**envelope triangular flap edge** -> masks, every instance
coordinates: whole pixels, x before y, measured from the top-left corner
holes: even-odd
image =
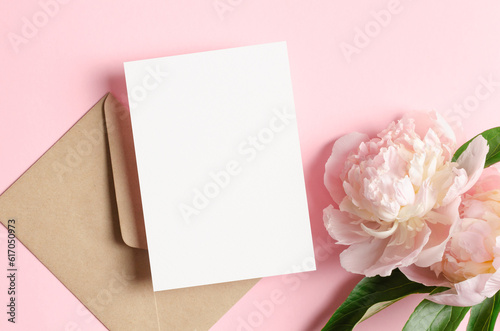
[[[147,245],[140,190],[130,116],[128,109],[118,102],[112,94],[107,94],[104,104],[104,110],[111,162],[113,179],[121,233],[124,242],[129,246],[134,248],[147,249]]]
[[[134,248],[147,249],[147,245],[141,199],[135,155],[130,116],[128,109],[115,98],[111,93],[106,93],[92,108],[101,108],[104,112],[108,146],[111,160],[113,181],[122,239],[126,245]],[[74,128],[79,125],[80,120],[63,135],[61,139]],[[11,185],[6,191],[0,194],[0,196],[7,192],[12,186]],[[40,159],[44,157],[50,149],[42,155]],[[88,112],[81,117],[83,118],[89,114]],[[22,180],[23,174],[18,180]],[[32,165],[25,173],[33,167]],[[102,103],[102,108],[98,105]]]

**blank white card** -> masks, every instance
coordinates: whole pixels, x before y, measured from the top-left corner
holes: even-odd
[[[288,58],[286,42],[275,43],[159,58],[124,63],[141,191],[154,290],[156,291],[315,270],[315,264]]]

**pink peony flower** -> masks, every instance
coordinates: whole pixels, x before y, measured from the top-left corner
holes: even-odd
[[[335,208],[331,205],[324,210],[324,224],[329,233],[339,244],[350,245],[340,256],[342,266],[348,271],[369,276],[388,276],[393,269],[415,264],[424,268],[440,261],[453,228],[459,218],[458,209],[461,194],[468,190],[477,179],[483,168],[488,147],[483,137],[474,140],[456,163],[451,161],[456,142],[453,130],[439,114],[432,112],[407,115],[370,140],[366,134],[352,133],[339,138],[334,144],[330,158],[326,164],[325,185],[339,208]]]
[[[457,306],[472,306],[481,302],[487,297],[492,297],[500,288],[500,173],[496,168],[490,167],[484,171],[478,182],[471,190],[467,192],[460,206],[460,214],[462,218],[460,225],[452,235],[447,245],[442,261],[427,268],[410,267],[401,269],[410,279],[431,286],[443,286],[450,287],[450,290],[427,297],[431,301],[441,304]]]

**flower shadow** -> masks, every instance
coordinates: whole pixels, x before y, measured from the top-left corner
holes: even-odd
[[[324,146],[317,154],[312,163],[305,169],[306,185],[310,214],[312,235],[314,239],[315,252],[326,247],[320,247],[327,242],[333,242],[325,228],[323,222],[323,209],[331,204],[337,207],[324,185],[323,179],[325,170],[325,165],[330,155],[334,142],[341,136],[338,136],[329,143]],[[343,303],[353,288],[364,276],[351,274],[353,275],[347,279],[343,278],[343,282],[334,287],[330,293],[326,293],[328,299],[321,310],[314,316],[309,319],[308,324],[304,329],[311,330],[317,330],[323,327],[337,308]],[[343,272],[340,265],[339,254],[345,247],[336,245],[335,248],[328,250],[329,256],[321,256],[316,253],[317,267],[317,272],[319,276],[329,272],[332,276],[332,282],[336,282],[335,276]]]

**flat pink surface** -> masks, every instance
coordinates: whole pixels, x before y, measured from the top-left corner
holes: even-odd
[[[467,137],[500,123],[500,3],[493,0],[470,2],[420,0],[360,1],[239,0],[115,1],[98,2],[57,0],[0,1],[2,37],[0,41],[0,193],[12,183],[107,91],[113,92],[121,101],[127,102],[122,62],[126,61],[286,40],[288,45],[313,232],[319,270],[306,274],[264,279],[255,287],[214,326],[212,330],[319,330],[360,278],[340,269],[338,256],[342,248],[330,244],[322,224],[322,209],[331,202],[322,184],[323,168],[333,141],[341,135],[354,130],[373,134],[408,110],[432,108],[446,114],[464,128]],[[82,309],[78,301],[28,252],[19,247],[18,254],[19,280],[19,305],[16,325],[8,324],[4,309],[0,311],[0,329],[31,330],[96,330],[105,329]],[[358,326],[357,330],[399,330],[421,297],[409,297]],[[0,241],[0,274],[7,273],[6,232],[2,227]],[[0,276],[0,306],[5,307],[7,282],[5,276]]]

